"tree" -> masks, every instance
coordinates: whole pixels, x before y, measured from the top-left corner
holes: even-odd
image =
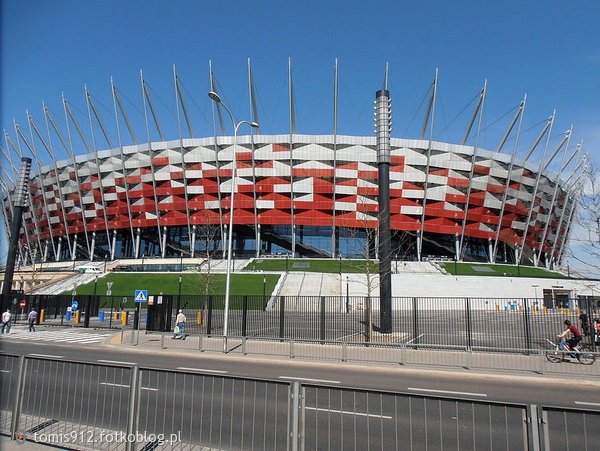
[[[365,336],[367,341],[371,340],[373,328],[372,307],[372,298],[376,290],[380,285],[380,268],[377,258],[377,250],[379,238],[378,227],[380,218],[383,213],[375,211],[375,200],[366,196],[359,196],[358,210],[356,214],[356,220],[360,223],[359,227],[347,227],[340,230],[340,235],[353,238],[350,242],[355,254],[359,258],[348,263],[356,268],[364,277],[361,281],[366,290],[364,310]],[[396,250],[392,250],[392,258],[405,258],[410,251],[410,236],[406,234],[396,235],[395,241],[392,234],[391,239],[398,244]],[[396,266],[392,264],[389,271],[393,273]]]
[[[31,295],[43,281],[42,279],[43,271],[43,262],[41,261],[37,265],[35,261],[36,257],[35,252],[31,257],[32,264],[27,271],[22,270],[20,278],[20,282],[19,288],[22,289],[24,294]]]
[[[202,289],[201,292],[206,296],[213,294],[212,281],[212,269],[213,259],[219,254],[218,245],[218,238],[220,235],[220,228],[219,224],[214,224],[209,221],[209,215],[206,211],[203,224],[197,226],[197,237],[199,242],[202,243],[203,252],[205,260],[199,268],[199,275]]]
[[[596,166],[589,160],[584,171],[583,180],[579,205],[575,212],[576,217],[572,219],[571,234],[571,246],[564,252],[568,252],[569,257],[580,263],[587,275],[600,276],[600,175]]]

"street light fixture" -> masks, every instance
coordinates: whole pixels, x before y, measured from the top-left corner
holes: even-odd
[[[232,112],[222,101],[219,95],[213,91],[209,91],[208,95],[210,99],[224,108],[230,117],[234,131],[233,152],[232,162],[233,162],[230,204],[228,235],[227,265],[226,276],[226,287],[224,313],[224,320],[223,335],[227,337],[228,327],[229,301],[230,295],[231,268],[232,254],[233,222],[234,208],[234,200],[236,177],[236,165],[237,167],[236,156],[237,134],[239,128],[242,124],[246,124],[253,128],[259,128],[258,122],[242,120],[237,123]]]

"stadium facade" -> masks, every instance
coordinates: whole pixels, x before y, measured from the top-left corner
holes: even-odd
[[[34,163],[20,237],[19,257],[22,263],[34,261],[103,260],[120,258],[224,256],[231,243],[234,256],[285,255],[338,258],[381,258],[384,265],[392,258],[421,260],[432,257],[460,260],[560,266],[577,211],[581,144],[570,148],[572,129],[562,134],[557,147],[549,146],[556,114],[550,116],[522,160],[517,157],[527,96],[513,109],[515,113],[494,151],[479,146],[487,83],[478,94],[475,109],[458,144],[433,140],[438,80],[438,71],[429,89],[429,98],[419,139],[390,139],[391,117],[387,65],[383,88],[375,100],[375,134],[371,136],[344,136],[337,134],[338,94],[338,66],[335,62],[332,135],[297,135],[291,58],[288,62],[289,129],[286,134],[237,136],[240,125],[257,126],[256,88],[248,60],[248,95],[251,121],[236,122],[231,111],[221,101],[212,67],[209,61],[213,136],[197,139],[184,99],[186,91],[173,67],[178,139],[169,142],[163,133],[147,82],[140,73],[147,141],[141,145],[124,107],[124,99],[111,79],[111,85],[117,140],[112,139],[89,91],[85,89],[90,135],[85,134],[70,103],[62,96],[66,132],[45,105],[43,109],[47,137],[28,113],[29,137],[15,121],[15,139],[5,131],[5,149],[0,148],[15,173],[1,165],[0,198],[6,231],[10,230],[14,209],[16,172],[10,156],[31,153]],[[233,136],[227,136],[223,122],[223,109],[231,116]],[[58,161],[52,142],[60,142],[69,159]],[[123,145],[120,129],[123,123],[135,145]],[[44,166],[38,153],[43,149],[51,158],[51,164]],[[104,136],[106,150],[99,150],[95,139]],[[555,157],[561,161],[555,174],[549,170]],[[150,123],[154,124],[158,141],[150,138]],[[73,137],[79,136],[81,152],[74,149]],[[538,147],[543,148],[542,158],[532,158]],[[512,138],[510,154],[503,150]],[[379,199],[388,206],[380,212]],[[184,127],[190,139],[183,139]],[[472,134],[474,145],[467,145]]]
[[[96,260],[122,258],[199,256],[225,250],[234,160],[234,136],[220,136],[197,139],[182,139],[101,150],[40,167],[30,180],[29,208],[25,211],[21,239],[21,259],[42,261],[83,259]],[[553,266],[561,264],[578,203],[568,182],[538,163],[521,161],[507,153],[488,151],[477,147],[426,140],[392,138],[390,176],[392,255],[399,259],[421,259],[433,257],[475,261],[492,261]],[[240,136],[235,143],[236,178],[235,183],[233,246],[235,256],[253,256],[284,253],[298,256],[345,257],[377,257],[378,179],[375,137],[285,134]],[[4,184],[2,206],[7,226],[11,218],[11,187]]]

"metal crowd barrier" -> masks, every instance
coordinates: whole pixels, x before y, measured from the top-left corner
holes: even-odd
[[[371,390],[297,380],[274,380],[236,377],[190,369],[171,370],[133,366],[92,363],[2,354],[0,360],[0,433],[20,441],[32,442],[72,449],[122,450],[179,449],[274,449],[280,450],[329,449],[505,449],[518,450],[567,449],[596,450],[600,434],[600,412],[584,408],[572,409]]]

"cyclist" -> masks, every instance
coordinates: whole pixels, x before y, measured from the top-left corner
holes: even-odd
[[[568,319],[563,322],[567,328],[561,334],[557,335],[557,339],[561,340],[565,340],[565,339],[570,333],[571,335],[566,341],[570,350],[575,351],[578,344],[582,338],[582,334]]]

